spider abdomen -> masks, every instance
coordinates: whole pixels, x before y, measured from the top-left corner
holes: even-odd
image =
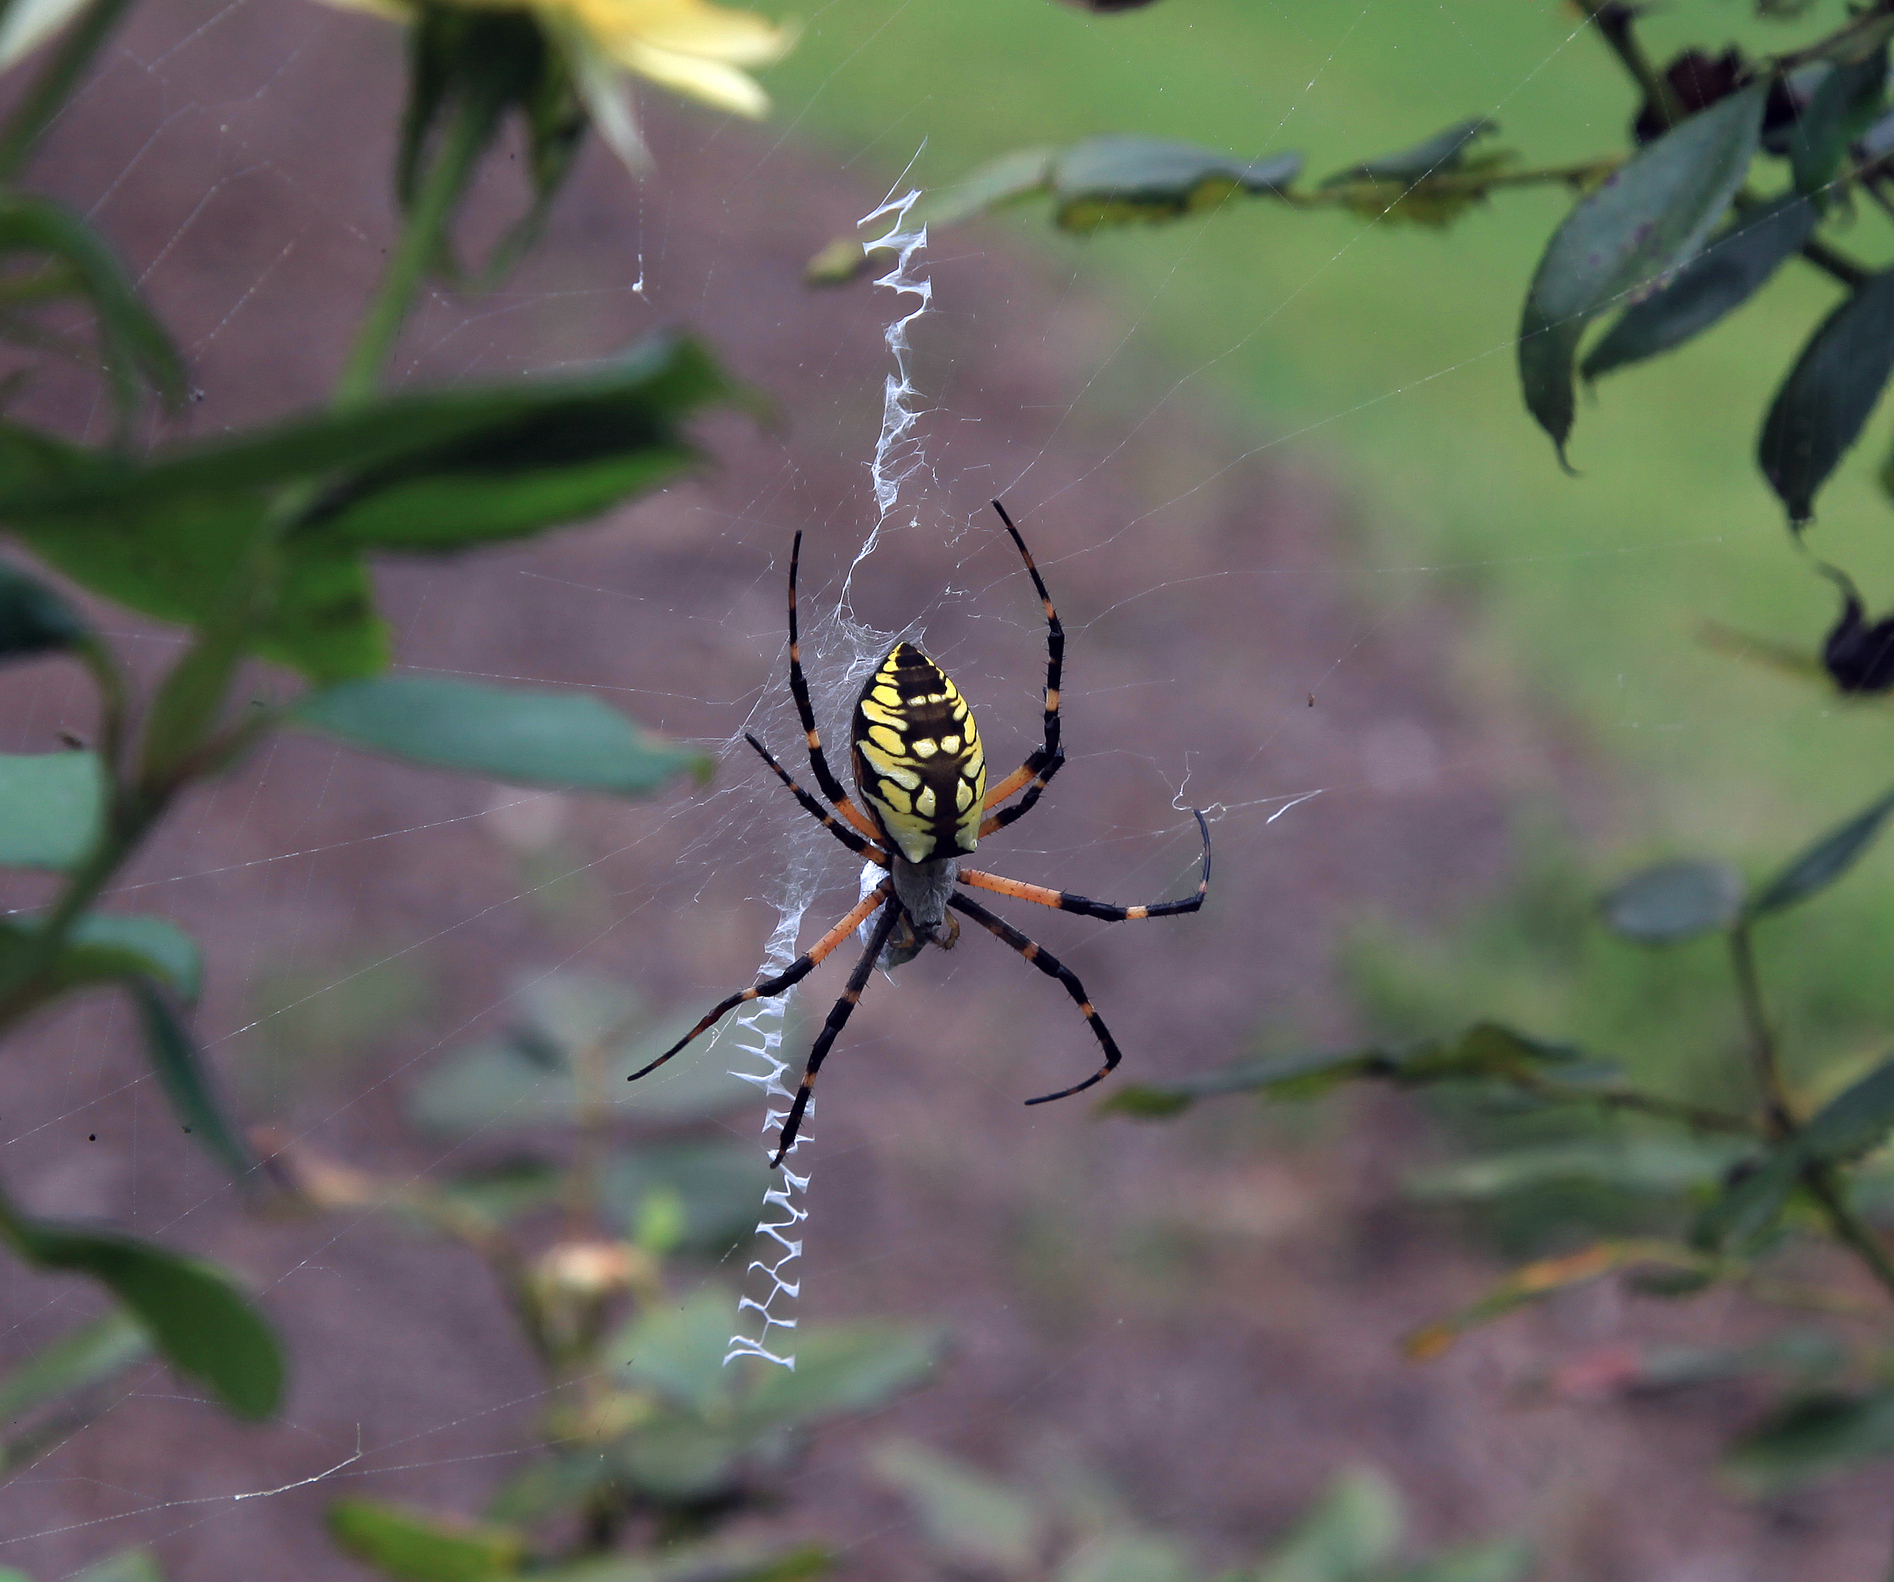
[[[859,696],[851,720],[852,760],[857,786],[890,845],[911,864],[958,857],[975,849],[984,809],[986,778],[984,753],[971,711],[950,678],[918,649],[904,641],[895,645],[870,677]]]

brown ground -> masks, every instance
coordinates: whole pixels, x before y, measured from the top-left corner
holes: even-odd
[[[1087,1067],[1094,1051],[1058,990],[980,940],[876,985],[831,1066],[818,1128],[803,1315],[912,1314],[950,1325],[958,1352],[933,1390],[824,1440],[788,1488],[787,1523],[841,1544],[848,1578],[921,1577],[910,1528],[858,1470],[865,1445],[898,1430],[1010,1473],[1059,1437],[1120,1479],[1149,1518],[1227,1561],[1255,1551],[1339,1465],[1376,1462],[1404,1487],[1427,1541],[1515,1530],[1536,1539],[1549,1576],[1706,1582],[1879,1576],[1887,1533],[1865,1482],[1764,1511],[1719,1493],[1701,1470],[1745,1402],[1715,1395],[1628,1407],[1542,1403],[1525,1386],[1551,1366],[1628,1332],[1714,1338],[1744,1325],[1717,1302],[1652,1312],[1594,1291],[1494,1329],[1424,1369],[1398,1359],[1398,1336],[1474,1291],[1490,1271],[1439,1227],[1389,1204],[1400,1170],[1425,1148],[1413,1112],[1382,1101],[1278,1123],[1233,1104],[1152,1129],[1017,1101]],[[978,703],[996,761],[1029,744],[1040,642],[1030,598],[981,507],[1001,488],[1025,520],[1071,630],[1067,771],[1037,816],[992,846],[1007,871],[1129,900],[1185,885],[1194,842],[1171,796],[1218,804],[1216,888],[1201,917],[1109,932],[1063,917],[1022,919],[1081,970],[1141,1075],[1189,1072],[1235,1056],[1261,1026],[1278,1038],[1344,1036],[1350,1021],[1331,966],[1336,938],[1369,911],[1438,919],[1505,872],[1508,800],[1584,771],[1544,726],[1453,681],[1451,607],[1434,587],[1363,595],[1339,491],[1282,463],[1224,465],[1242,446],[1200,409],[1138,423],[1160,375],[1114,354],[1123,326],[1085,290],[961,235],[930,265],[941,313],[926,326],[918,377],[936,401],[930,510],[965,533],[897,532],[857,577],[858,612],[889,627],[925,613],[931,645]],[[540,258],[501,295],[424,314],[402,370],[440,378],[601,353],[656,323],[690,321],[781,408],[779,429],[712,424],[713,472],[603,523],[527,548],[385,572],[403,665],[598,690],[651,725],[720,742],[777,695],[784,550],[804,527],[813,599],[830,598],[867,521],[864,481],[883,375],[885,294],[803,295],[797,266],[879,196],[814,151],[654,106],[662,176],[641,192],[594,152],[560,203]],[[549,895],[531,893],[488,788],[286,740],[180,811],[127,883],[204,940],[213,967],[199,1025],[222,1070],[316,1145],[369,1167],[429,1171],[448,1161],[400,1126],[398,1097],[445,1045],[504,1018],[506,987],[523,973],[569,963],[693,1004],[747,977],[771,918],[758,899],[785,824],[745,820],[778,793],[734,755],[710,794],[639,806],[571,803],[559,839],[584,872]],[[44,1580],[140,1539],[181,1579],[360,1576],[320,1536],[322,1505],[347,1490],[471,1511],[519,1456],[535,1409],[536,1379],[477,1265],[364,1217],[289,1224],[251,1218],[165,1117],[110,1005],[86,1004],[8,1050],[6,1181],[38,1210],[109,1216],[240,1269],[291,1340],[296,1386],[279,1424],[241,1429],[152,1371],[114,1413],[0,1491],[0,1559]],[[108,228],[193,356],[199,434],[319,400],[390,231],[384,184],[397,76],[393,33],[287,0],[219,10],[154,2],[52,144],[36,175]],[[38,666],[8,679],[6,748],[37,751],[88,718],[69,676]],[[23,1352],[89,1309],[89,1292],[3,1265],[6,1350]],[[361,1447],[347,1474],[267,1499],[232,1498],[321,1474]],[[156,658],[173,638],[114,619],[131,652]],[[1276,797],[1327,788],[1274,825]],[[830,907],[854,884],[838,852]]]

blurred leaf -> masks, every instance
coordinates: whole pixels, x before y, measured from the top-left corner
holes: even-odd
[[[332,1503],[326,1516],[331,1535],[341,1548],[387,1576],[406,1582],[487,1582],[493,1578],[517,1574],[525,1557],[524,1537],[509,1528],[475,1525],[371,1499],[344,1499]]]
[[[532,1573],[546,1582],[802,1582],[828,1574],[833,1562],[821,1546],[806,1544],[784,1549],[770,1549],[751,1543],[715,1542],[701,1545],[681,1545],[651,1557],[622,1556],[583,1561]]]
[[[1797,190],[1808,195],[1821,192],[1832,180],[1850,141],[1871,123],[1884,103],[1888,72],[1888,50],[1886,40],[1857,59],[1836,63],[1825,75],[1798,116],[1789,144],[1791,166]]]
[[[518,784],[636,796],[649,794],[683,771],[707,778],[708,759],[641,730],[591,693],[503,690],[444,677],[397,676],[347,681],[315,693],[293,711],[289,722],[369,751],[409,762]]]
[[[633,1010],[636,1001],[622,989],[569,974],[551,974],[519,992],[526,1020],[509,1033],[475,1040],[453,1052],[425,1075],[409,1096],[409,1117],[426,1129],[450,1132],[479,1130],[494,1124],[569,1123],[577,1113],[577,1089],[571,1065],[574,1047],[607,1031]],[[711,1118],[749,1102],[750,1088],[730,1075],[726,1063],[711,1050],[694,1059],[677,1059],[642,1083],[628,1084],[624,1077],[659,1055],[695,1024],[699,1014],[693,1008],[648,1021],[630,1018],[625,1036],[607,1053],[600,1088],[603,1101],[617,1117],[678,1123]]]
[[[1370,1048],[1261,1057],[1166,1084],[1131,1084],[1118,1090],[1097,1107],[1097,1114],[1124,1114],[1137,1118],[1162,1118],[1179,1112],[1200,1098],[1240,1092],[1256,1092],[1275,1099],[1308,1099],[1351,1081],[1377,1078],[1406,1086],[1445,1081],[1529,1077],[1550,1066],[1573,1066],[1580,1060],[1579,1053],[1569,1046],[1544,1043],[1493,1023],[1478,1023],[1456,1039],[1428,1041],[1399,1049]]]
[[[1606,924],[1622,936],[1646,944],[1668,944],[1727,927],[1742,912],[1743,878],[1730,864],[1710,859],[1683,859],[1661,863],[1637,872],[1603,896],[1600,907]]]
[[[112,1377],[149,1356],[151,1350],[145,1329],[122,1308],[114,1306],[97,1318],[78,1326],[31,1354],[0,1379],[0,1422],[8,1423],[65,1396],[81,1392]]]
[[[1546,1296],[1641,1264],[1696,1271],[1714,1267],[1710,1260],[1692,1249],[1654,1240],[1601,1241],[1572,1254],[1530,1262],[1493,1284],[1482,1297],[1445,1318],[1413,1331],[1404,1342],[1404,1350],[1414,1361],[1429,1360],[1447,1350],[1460,1334]]]
[[[0,13],[0,71],[9,68],[60,31],[85,4],[85,0],[11,0]]]
[[[1032,1502],[1000,1483],[987,1478],[966,1465],[908,1440],[889,1440],[877,1447],[870,1457],[870,1467],[877,1480],[903,1494],[917,1515],[928,1543],[949,1560],[1010,1574],[1024,1572],[1034,1565],[1041,1543],[1041,1519]]]
[[[1421,1199],[1475,1201],[1496,1198],[1557,1183],[1580,1182],[1653,1195],[1677,1195],[1718,1182],[1745,1150],[1739,1143],[1701,1138],[1630,1137],[1539,1144],[1418,1172],[1408,1178],[1407,1192]]]
[[[144,1325],[156,1347],[179,1372],[207,1384],[228,1409],[245,1417],[264,1418],[275,1412],[283,1385],[283,1359],[273,1332],[228,1274],[213,1265],[110,1231],[89,1229],[65,1222],[33,1220],[0,1206],[0,1232],[23,1260],[44,1271],[84,1274],[105,1284]]]
[[[1632,303],[1586,355],[1579,370],[1587,381],[1663,353],[1702,333],[1752,297],[1808,239],[1819,216],[1814,205],[1805,197],[1791,194],[1738,213],[1729,225],[1650,294]]]
[[[1255,1571],[1255,1582],[1351,1582],[1390,1558],[1401,1536],[1404,1520],[1400,1495],[1382,1473],[1363,1466],[1336,1476],[1315,1506],[1301,1519],[1292,1535]]]
[[[1385,1582],[1524,1582],[1533,1569],[1534,1557],[1531,1547],[1520,1540],[1498,1539],[1454,1548],[1414,1567],[1400,1569],[1385,1578]]]
[[[832,1416],[869,1410],[921,1384],[934,1372],[945,1349],[945,1336],[938,1329],[881,1321],[798,1329],[795,1340],[796,1367],[791,1371],[770,1365],[757,1383],[743,1393],[741,1412],[745,1421],[759,1428],[802,1427]]]
[[[70,1576],[66,1582],[165,1582],[165,1576],[155,1557],[145,1548],[135,1548],[123,1551]]]
[[[1881,1146],[1894,1128],[1894,1059],[1889,1059],[1866,1074],[1822,1107],[1804,1126],[1794,1141],[1807,1159],[1824,1164],[1849,1162]]]
[[[200,1051],[169,997],[148,979],[134,977],[128,985],[138,1011],[149,1059],[180,1122],[208,1154],[239,1180],[248,1175],[256,1160],[213,1093]]]
[[[86,626],[70,605],[43,582],[0,560],[0,660],[70,649],[86,636]]]
[[[95,318],[99,357],[123,422],[136,414],[143,388],[148,386],[169,406],[181,404],[186,386],[183,359],[161,323],[139,299],[133,282],[107,244],[82,217],[50,199],[13,189],[0,193],[0,256],[37,252],[58,261],[70,280],[70,294],[85,299]]]
[[[1326,188],[1357,180],[1411,183],[1438,172],[1456,169],[1463,164],[1466,151],[1475,142],[1498,131],[1497,123],[1485,117],[1474,117],[1454,124],[1441,132],[1402,150],[1367,160],[1324,178],[1320,185]]]
[[[89,751],[22,755],[0,754],[0,865],[61,871],[75,867],[95,847],[102,827],[105,803],[105,781],[97,756]]]
[[[609,1458],[597,1449],[556,1455],[534,1463],[502,1484],[485,1509],[486,1520],[505,1525],[529,1527],[554,1516],[580,1508],[596,1494],[611,1485],[615,1471]]]
[[[1861,431],[1879,401],[1894,364],[1894,269],[1872,275],[1822,321],[1805,345],[1774,396],[1757,441],[1757,463],[1785,507],[1791,527],[1799,529],[1813,517],[1813,499]]]
[[[1085,232],[1116,224],[1165,221],[1219,204],[1237,192],[1277,195],[1301,172],[1302,156],[1289,153],[1253,163],[1180,142],[1125,134],[1106,134],[1070,146],[1055,157],[1052,175],[1056,222],[1062,229]]]
[[[1196,1582],[1197,1572],[1178,1545],[1155,1535],[1132,1532],[1093,1534],[1054,1572],[1054,1582]]]
[[[682,1413],[672,1413],[642,1425],[612,1451],[615,1480],[645,1499],[665,1506],[704,1504],[727,1500],[742,1490],[744,1472],[754,1465],[780,1460],[785,1449],[781,1436],[757,1435],[730,1421],[711,1422]]]
[[[1757,145],[1765,88],[1757,84],[1688,119],[1649,144],[1595,190],[1581,200],[1553,234],[1528,290],[1519,332],[1518,363],[1526,406],[1556,445],[1562,465],[1574,414],[1573,363],[1586,324],[1630,295],[1649,288],[1694,255],[1741,185]]]
[[[1750,916],[1759,918],[1782,911],[1814,896],[1844,876],[1877,839],[1889,814],[1894,812],[1894,791],[1890,791],[1837,827],[1821,836],[1763,885],[1749,908]]]
[[[1894,1388],[1884,1388],[1860,1395],[1823,1392],[1806,1395],[1777,1410],[1752,1432],[1739,1439],[1723,1461],[1725,1471],[1756,1492],[1774,1493],[1846,1470],[1862,1462],[1894,1454]]]
[[[441,1187],[441,1195],[485,1218],[500,1224],[558,1202],[568,1186],[564,1170],[548,1161],[533,1159],[517,1159],[483,1170],[471,1172],[451,1178]]]
[[[723,1360],[736,1314],[736,1300],[724,1289],[707,1285],[676,1306],[646,1305],[610,1341],[602,1353],[601,1367],[615,1368],[622,1379],[654,1389],[679,1406],[701,1413],[717,1413],[730,1401],[737,1377],[724,1369]]]
[[[1730,1184],[1698,1214],[1690,1231],[1691,1244],[1709,1250],[1730,1247],[1744,1253],[1754,1251],[1773,1228],[1798,1187],[1805,1162],[1797,1150],[1781,1150],[1734,1177]]]
[[[722,1251],[753,1231],[761,1211],[764,1192],[777,1185],[762,1148],[751,1142],[721,1141],[634,1146],[614,1154],[603,1170],[600,1194],[606,1215],[628,1226],[647,1204],[665,1197],[677,1205],[678,1220],[666,1251],[677,1249]]]
[[[183,1001],[194,1001],[201,988],[201,956],[195,941],[170,921],[154,915],[94,912],[83,915],[71,931],[68,946],[55,970],[60,985],[119,979],[148,979],[160,984]]]

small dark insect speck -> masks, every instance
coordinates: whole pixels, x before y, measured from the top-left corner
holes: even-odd
[[[1315,699],[1313,693],[1309,693],[1307,701],[1307,706],[1311,708],[1315,706]]]
[[[97,1142],[97,1134],[88,1134],[88,1142]]]

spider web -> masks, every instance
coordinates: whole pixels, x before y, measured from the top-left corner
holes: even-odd
[[[1068,628],[1067,767],[1035,815],[1008,831],[1005,871],[1128,903],[1187,893],[1197,852],[1189,804],[1214,810],[1219,880],[1202,927],[1086,932],[1060,917],[1018,919],[1085,977],[1140,1077],[1207,1068],[1251,1046],[1347,1037],[1333,950],[1362,916],[1421,917],[1506,867],[1508,809],[1587,777],[1577,750],[1521,707],[1533,662],[1460,686],[1448,644],[1482,578],[1544,620],[1554,585],[1614,599],[1632,567],[1681,565],[1707,583],[1778,552],[1768,512],[1711,492],[1653,524],[1614,493],[1649,409],[1614,394],[1588,432],[1595,472],[1564,544],[1507,546],[1466,526],[1502,468],[1457,434],[1469,405],[1507,409],[1510,308],[1391,352],[1337,335],[1282,412],[1238,404],[1229,368],[1359,290],[1377,314],[1410,311],[1388,279],[1434,239],[1236,214],[1034,254],[996,227],[959,229],[902,252],[891,290],[811,299],[792,287],[801,260],[855,219],[945,113],[916,86],[945,10],[814,6],[808,35],[847,32],[849,47],[761,133],[649,103],[659,176],[639,189],[594,152],[555,210],[543,252],[491,296],[433,293],[402,345],[395,377],[434,381],[581,364],[667,320],[704,325],[725,359],[784,403],[791,440],[728,418],[705,431],[717,468],[595,528],[464,562],[394,564],[383,577],[402,666],[505,683],[585,688],[719,757],[709,791],[626,808],[444,781],[286,738],[184,809],[110,904],[175,917],[206,943],[213,974],[199,1032],[248,1105],[324,1149],[419,1183],[445,1179],[499,1139],[415,1139],[399,1094],[551,976],[582,971],[692,1010],[791,957],[857,893],[854,866],[753,760],[741,732],[753,729],[801,779],[781,620],[790,540],[803,528],[804,649],[825,740],[839,743],[859,678],[897,635],[920,637],[977,706],[996,769],[1034,745],[1045,659],[1037,601],[985,502],[1003,495],[1033,546]],[[1396,1382],[1383,1353],[1439,1272],[1312,1306],[1312,1257],[1269,1261],[1336,1183],[1160,1134],[1093,1126],[1080,1106],[1019,1107],[1095,1052],[1063,995],[1001,951],[926,952],[865,999],[765,1214],[728,1353],[788,1361],[799,1316],[904,1311],[969,1337],[952,1385],[889,1423],[1011,1455],[1029,1418],[1059,1423],[1148,1488],[1150,1508],[1232,1545],[1298,1504],[1324,1468],[1367,1453],[1433,1476],[1381,1421],[1418,1397],[1443,1412],[1506,1380]],[[114,1007],[88,1000],[21,1041],[6,1107],[6,1181],[37,1212],[105,1215],[238,1268],[285,1327],[306,1379],[264,1448],[159,1372],[0,1495],[0,1558],[50,1582],[131,1541],[153,1541],[179,1576],[251,1576],[262,1553],[313,1579],[354,1575],[319,1539],[323,1501],[361,1491],[469,1513],[518,1461],[550,1396],[463,1260],[395,1237],[380,1214],[260,1227],[176,1135]],[[319,402],[390,234],[386,168],[401,62],[382,24],[287,0],[146,0],[31,173],[103,226],[186,346],[198,388],[187,431],[210,435]],[[1616,635],[1586,670],[1585,719],[1658,763],[1813,722],[1794,706],[1722,700],[1667,627],[1660,644]],[[1362,155],[1360,84],[1403,64],[1367,3],[1295,13],[1306,32],[1239,150],[1258,157],[1308,136],[1339,160]],[[1533,55],[1488,52],[1477,6],[1431,8],[1473,80],[1411,109],[1413,136],[1483,108],[1509,115],[1569,64],[1579,25],[1541,5]],[[1122,124],[1219,141],[1181,91],[1205,68],[1184,34],[1148,57],[1096,22],[1080,69],[1117,74]],[[1512,1419],[1450,1470],[1469,1531],[1516,1526],[1550,1450]],[[1236,234],[1296,259],[1195,334],[1167,340],[1166,315]],[[34,666],[8,697],[9,750],[37,752],[90,725],[86,692],[60,668]],[[759,1002],[693,1059],[733,1065],[781,1108],[788,1001]],[[1199,1320],[1158,1305],[1151,1288],[1208,1285],[1180,1223],[1260,1263],[1272,1282]],[[4,1334],[20,1355],[93,1311],[82,1287],[20,1279],[9,1265]],[[812,1476],[792,1485],[872,1575],[890,1574],[884,1513]],[[88,383],[52,381],[26,411],[95,440],[108,420]],[[113,616],[106,629],[149,677],[178,650],[176,634]],[[477,195],[467,248],[500,233],[520,195],[504,170]],[[1281,1449],[1266,1469],[1211,1465],[1205,1447],[1260,1433]],[[1597,1489],[1648,1495],[1650,1467],[1599,1452]],[[1420,412],[1439,454],[1398,448],[1389,425]],[[901,193],[971,162],[930,147]],[[790,140],[846,94],[816,155]],[[1385,534],[1346,504],[1352,484],[1400,527]],[[1126,1222],[1187,1251],[1152,1264]],[[295,1062],[283,1099],[242,1084]]]

